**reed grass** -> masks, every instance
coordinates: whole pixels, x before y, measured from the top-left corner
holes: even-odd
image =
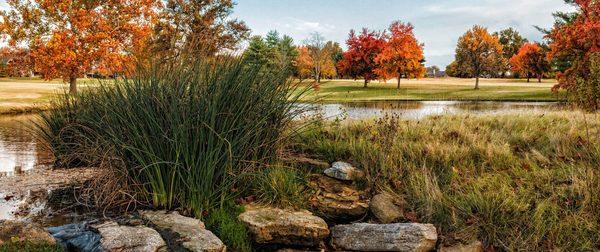
[[[122,196],[126,198],[135,193],[134,200],[149,203],[154,207],[171,209],[182,208],[201,218],[208,211],[219,208],[223,203],[232,200],[247,188],[240,180],[274,160],[282,140],[295,130],[290,129],[293,118],[302,112],[293,105],[302,94],[291,91],[298,87],[289,80],[289,72],[284,69],[267,69],[261,66],[246,66],[238,57],[222,56],[213,58],[185,59],[153,66],[131,79],[117,80],[113,83],[101,83],[74,96],[66,95],[59,99],[49,112],[42,114],[42,120],[37,126],[39,134],[48,144],[58,160],[57,164],[65,166],[90,165],[105,167],[112,170],[118,179],[126,182],[134,192],[124,190]],[[103,200],[107,202],[123,202],[116,200]]]

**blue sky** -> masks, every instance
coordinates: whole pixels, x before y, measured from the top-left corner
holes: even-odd
[[[452,61],[457,40],[464,32],[475,24],[487,26],[491,32],[510,27],[517,29],[522,35],[533,41],[540,41],[543,37],[533,26],[551,27],[553,20],[552,13],[571,9],[561,0],[422,0],[418,1],[398,0],[252,0],[237,0],[238,3],[234,10],[233,16],[246,22],[256,35],[263,35],[274,29],[283,34],[289,34],[299,45],[312,32],[317,31],[323,34],[326,39],[344,43],[350,29],[359,29],[366,27],[377,30],[383,30],[394,20],[410,22],[415,26],[415,33],[420,42],[425,44],[425,54],[428,66],[435,65],[444,67]]]
[[[312,32],[320,32],[326,39],[340,42],[343,46],[350,29],[360,29],[364,27],[377,30],[384,30],[394,19],[412,23],[415,27],[415,33],[420,42],[425,44],[425,54],[428,66],[435,65],[444,67],[452,61],[457,40],[464,32],[475,24],[483,25],[494,31],[509,27],[515,28],[524,36],[533,41],[541,41],[542,35],[532,26],[550,27],[553,21],[552,13],[571,9],[561,0],[411,0],[250,0],[236,0],[237,4],[232,17],[244,20],[256,35],[263,35],[272,29],[291,36],[298,45]],[[0,9],[6,8],[6,0],[0,0]]]

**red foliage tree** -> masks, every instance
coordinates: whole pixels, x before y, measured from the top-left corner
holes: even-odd
[[[513,71],[521,73],[523,75],[527,76],[527,82],[530,82],[530,77],[535,76],[540,83],[544,73],[548,72],[550,67],[549,63],[546,58],[546,53],[541,46],[535,43],[525,43],[519,50],[517,54],[513,56],[510,60],[510,64],[512,67]]]
[[[575,91],[577,84],[579,78],[589,79],[590,73],[590,56],[596,52],[600,52],[600,1],[594,0],[575,0],[574,3],[578,8],[579,11],[574,16],[570,15],[556,15],[564,20],[557,20],[552,30],[546,36],[550,41],[550,50],[548,57],[561,64],[558,76],[559,83],[554,89],[564,88]]]
[[[358,35],[356,35],[355,31],[351,30],[347,42],[348,50],[344,53],[343,58],[339,63],[339,69],[346,75],[356,79],[360,78],[364,78],[364,87],[366,88],[369,81],[379,78],[375,70],[379,67],[374,60],[383,49],[385,44],[384,34],[363,28],[362,32]]]
[[[419,78],[423,76],[426,70],[422,63],[424,59],[423,50],[423,46],[419,44],[413,32],[414,27],[410,24],[405,24],[399,21],[396,21],[390,25],[389,30],[390,34],[381,53],[378,54],[374,62],[379,66],[376,70],[379,76],[386,80],[388,76],[393,76],[397,78],[397,88],[400,89],[400,83],[403,76],[407,78]]]

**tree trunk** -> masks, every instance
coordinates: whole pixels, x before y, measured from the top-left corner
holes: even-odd
[[[531,74],[528,73],[527,76],[527,81],[529,84],[530,80]]]
[[[538,83],[541,83],[542,77],[541,73],[539,76],[538,74]]]
[[[69,79],[69,93],[72,94],[76,94],[77,92],[77,88],[76,81],[77,83],[77,78],[73,76],[72,75]]]
[[[473,89],[478,90],[479,88],[479,77],[477,74],[476,79],[476,81],[475,88]]]
[[[368,81],[365,77],[364,84],[364,86],[362,87],[367,88],[368,86]]]
[[[398,75],[397,86],[398,91],[400,89],[401,79],[401,75]]]

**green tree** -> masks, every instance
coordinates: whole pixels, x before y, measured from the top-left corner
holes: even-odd
[[[343,50],[338,42],[329,41],[326,43],[326,47],[330,54],[333,64],[334,68],[335,66],[336,76],[338,79],[341,71],[338,68],[338,64],[343,58]]]
[[[243,56],[244,62],[249,65],[257,67],[263,66],[269,63],[271,56],[271,52],[267,44],[261,36],[252,36],[249,42],[248,48],[244,51]]]
[[[503,47],[503,57],[507,63],[512,57],[518,53],[520,49],[525,43],[530,42],[526,38],[522,37],[520,33],[516,29],[508,28],[495,33],[492,35],[498,37],[500,43]],[[512,67],[507,64],[503,66],[502,77],[504,77],[506,72]]]

